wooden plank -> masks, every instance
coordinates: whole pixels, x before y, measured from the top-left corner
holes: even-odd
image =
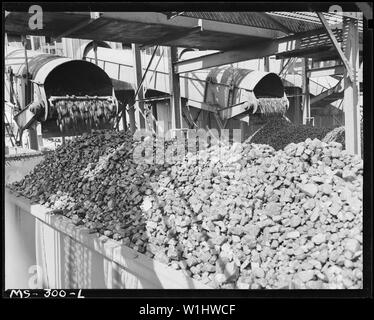
[[[354,74],[353,74],[351,65],[350,65],[349,61],[342,50],[339,43],[330,28],[327,21],[326,20],[321,12],[317,12],[317,14],[325,29],[332,43],[339,55],[347,71],[347,74],[351,81],[353,81]],[[358,40],[358,33],[357,35],[357,42]]]

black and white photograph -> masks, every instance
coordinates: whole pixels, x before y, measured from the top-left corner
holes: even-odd
[[[244,293],[305,291],[312,292],[361,291],[366,287],[365,268],[373,267],[365,262],[365,234],[364,203],[371,200],[364,197],[366,154],[372,154],[372,141],[365,141],[364,118],[373,105],[366,102],[373,89],[364,76],[372,67],[365,55],[367,25],[372,16],[372,2],[356,2],[313,8],[313,2],[292,9],[292,2],[281,11],[281,5],[244,9],[216,4],[210,7],[161,5],[125,8],[126,2],[98,6],[79,3],[53,7],[52,3],[30,3],[26,5],[3,4],[3,102],[4,290],[10,297],[45,291],[50,297],[83,296],[88,289],[117,289],[126,294],[137,289],[194,289]]]

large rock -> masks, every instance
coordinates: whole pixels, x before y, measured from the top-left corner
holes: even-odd
[[[310,183],[308,184],[303,184],[299,185],[299,189],[308,196],[314,198],[318,191],[318,186],[316,184]]]

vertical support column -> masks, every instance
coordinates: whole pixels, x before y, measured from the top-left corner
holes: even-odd
[[[37,134],[36,125],[34,124],[28,129],[29,143],[29,148],[33,150],[38,150],[38,138]]]
[[[263,58],[264,60],[264,70],[265,72],[269,72],[270,70],[270,59],[269,56]]]
[[[301,93],[299,88],[295,87],[295,90],[293,90],[293,93],[295,96],[294,100],[293,100],[295,104],[294,107],[294,119],[293,119],[295,124],[300,124],[300,112],[302,104]]]
[[[128,130],[127,126],[126,113],[126,106],[124,102],[121,102],[122,112],[121,118],[122,124],[122,129],[123,131],[127,131]]]
[[[247,137],[247,130],[248,126],[246,122],[242,121],[240,121],[240,127],[241,137],[241,141],[239,142],[244,142]]]
[[[37,122],[36,124],[37,140],[38,144],[38,148],[42,148],[44,146],[43,142],[42,131],[42,126],[40,122]]]
[[[182,120],[180,88],[180,79],[178,74],[174,72],[174,63],[178,60],[177,47],[170,47],[168,51],[169,55],[169,68],[170,90],[170,94],[171,96],[170,103],[172,119],[172,129],[178,129],[182,128]]]
[[[130,127],[130,131],[133,133],[135,133],[136,129],[135,112],[135,108],[134,105],[128,105],[128,109],[127,110],[129,121]]]
[[[151,109],[153,117],[156,120],[154,121],[153,122],[153,128],[156,133],[157,131],[157,120],[158,122],[157,113],[157,102],[153,102],[152,105],[152,109]]]
[[[27,40],[25,36],[22,36],[22,44],[24,49],[25,63],[26,71],[25,69],[25,74],[23,75],[23,79],[25,88],[24,105],[22,105],[22,108],[26,107],[30,102],[31,104],[31,82],[29,82],[29,67],[28,63],[27,46]]]
[[[358,20],[345,17],[343,19],[343,29],[347,36],[345,37],[346,41],[344,53],[350,65],[353,76],[352,82],[349,78],[346,69],[344,76],[344,98],[343,102],[345,121],[345,146],[347,151],[353,154],[361,155],[361,139],[359,101],[358,97],[359,93],[358,73],[359,67],[359,45]]]
[[[310,117],[310,99],[309,88],[308,67],[308,58],[304,58],[302,70],[303,88],[303,124],[305,125],[309,123]]]
[[[34,51],[35,51],[35,37],[34,36],[30,36],[31,44],[31,50]]]
[[[98,61],[97,50],[97,43],[95,42],[93,42],[93,46],[94,54],[95,64],[98,65]]]
[[[138,89],[138,95],[133,98],[136,100],[141,100],[136,102],[135,101],[134,107],[135,105],[135,118],[136,128],[140,129],[141,128],[145,128],[144,109],[144,102],[142,101],[144,98],[144,93],[142,88],[141,87],[139,91]],[[134,63],[133,63],[135,75],[135,81],[137,88],[141,85],[142,77],[142,66],[141,61],[140,46],[137,44],[132,44],[132,51],[133,55]]]
[[[30,76],[29,73],[29,69],[27,51],[27,40],[25,36],[22,36],[22,44],[24,48],[25,62],[26,70],[25,72],[23,82],[24,80],[24,101],[21,102],[23,108],[24,108],[29,104],[31,103],[33,98],[32,95],[33,95],[32,88],[32,84],[29,80]],[[27,131],[28,133],[29,144],[29,148],[34,150],[38,150],[38,140],[36,126],[34,123]]]

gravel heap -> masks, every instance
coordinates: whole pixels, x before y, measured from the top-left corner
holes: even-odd
[[[187,154],[185,158],[172,165],[151,165],[132,160],[132,151],[135,144],[127,133],[115,132],[87,135],[59,148],[36,167],[34,171],[22,181],[11,186],[13,190],[27,197],[51,207],[57,213],[70,217],[78,225],[83,224],[134,249],[206,283],[215,288],[352,288],[362,288],[362,162],[360,158],[347,154],[339,143],[333,142],[327,144],[316,139],[288,145],[284,150],[275,151],[271,146],[244,143],[220,148],[216,146],[197,154]]]
[[[211,149],[207,160],[200,161],[194,156],[187,156],[185,160],[161,173],[155,194],[145,199],[149,203],[147,213],[152,249],[157,259],[183,269],[190,275],[215,287],[232,288],[282,288],[286,287],[305,288],[358,288],[362,286],[362,165],[360,158],[348,155],[338,143],[325,144],[317,140],[308,139],[303,143],[289,145],[285,150],[279,151],[265,145],[238,145],[230,149]],[[165,230],[171,239],[165,242]]]

